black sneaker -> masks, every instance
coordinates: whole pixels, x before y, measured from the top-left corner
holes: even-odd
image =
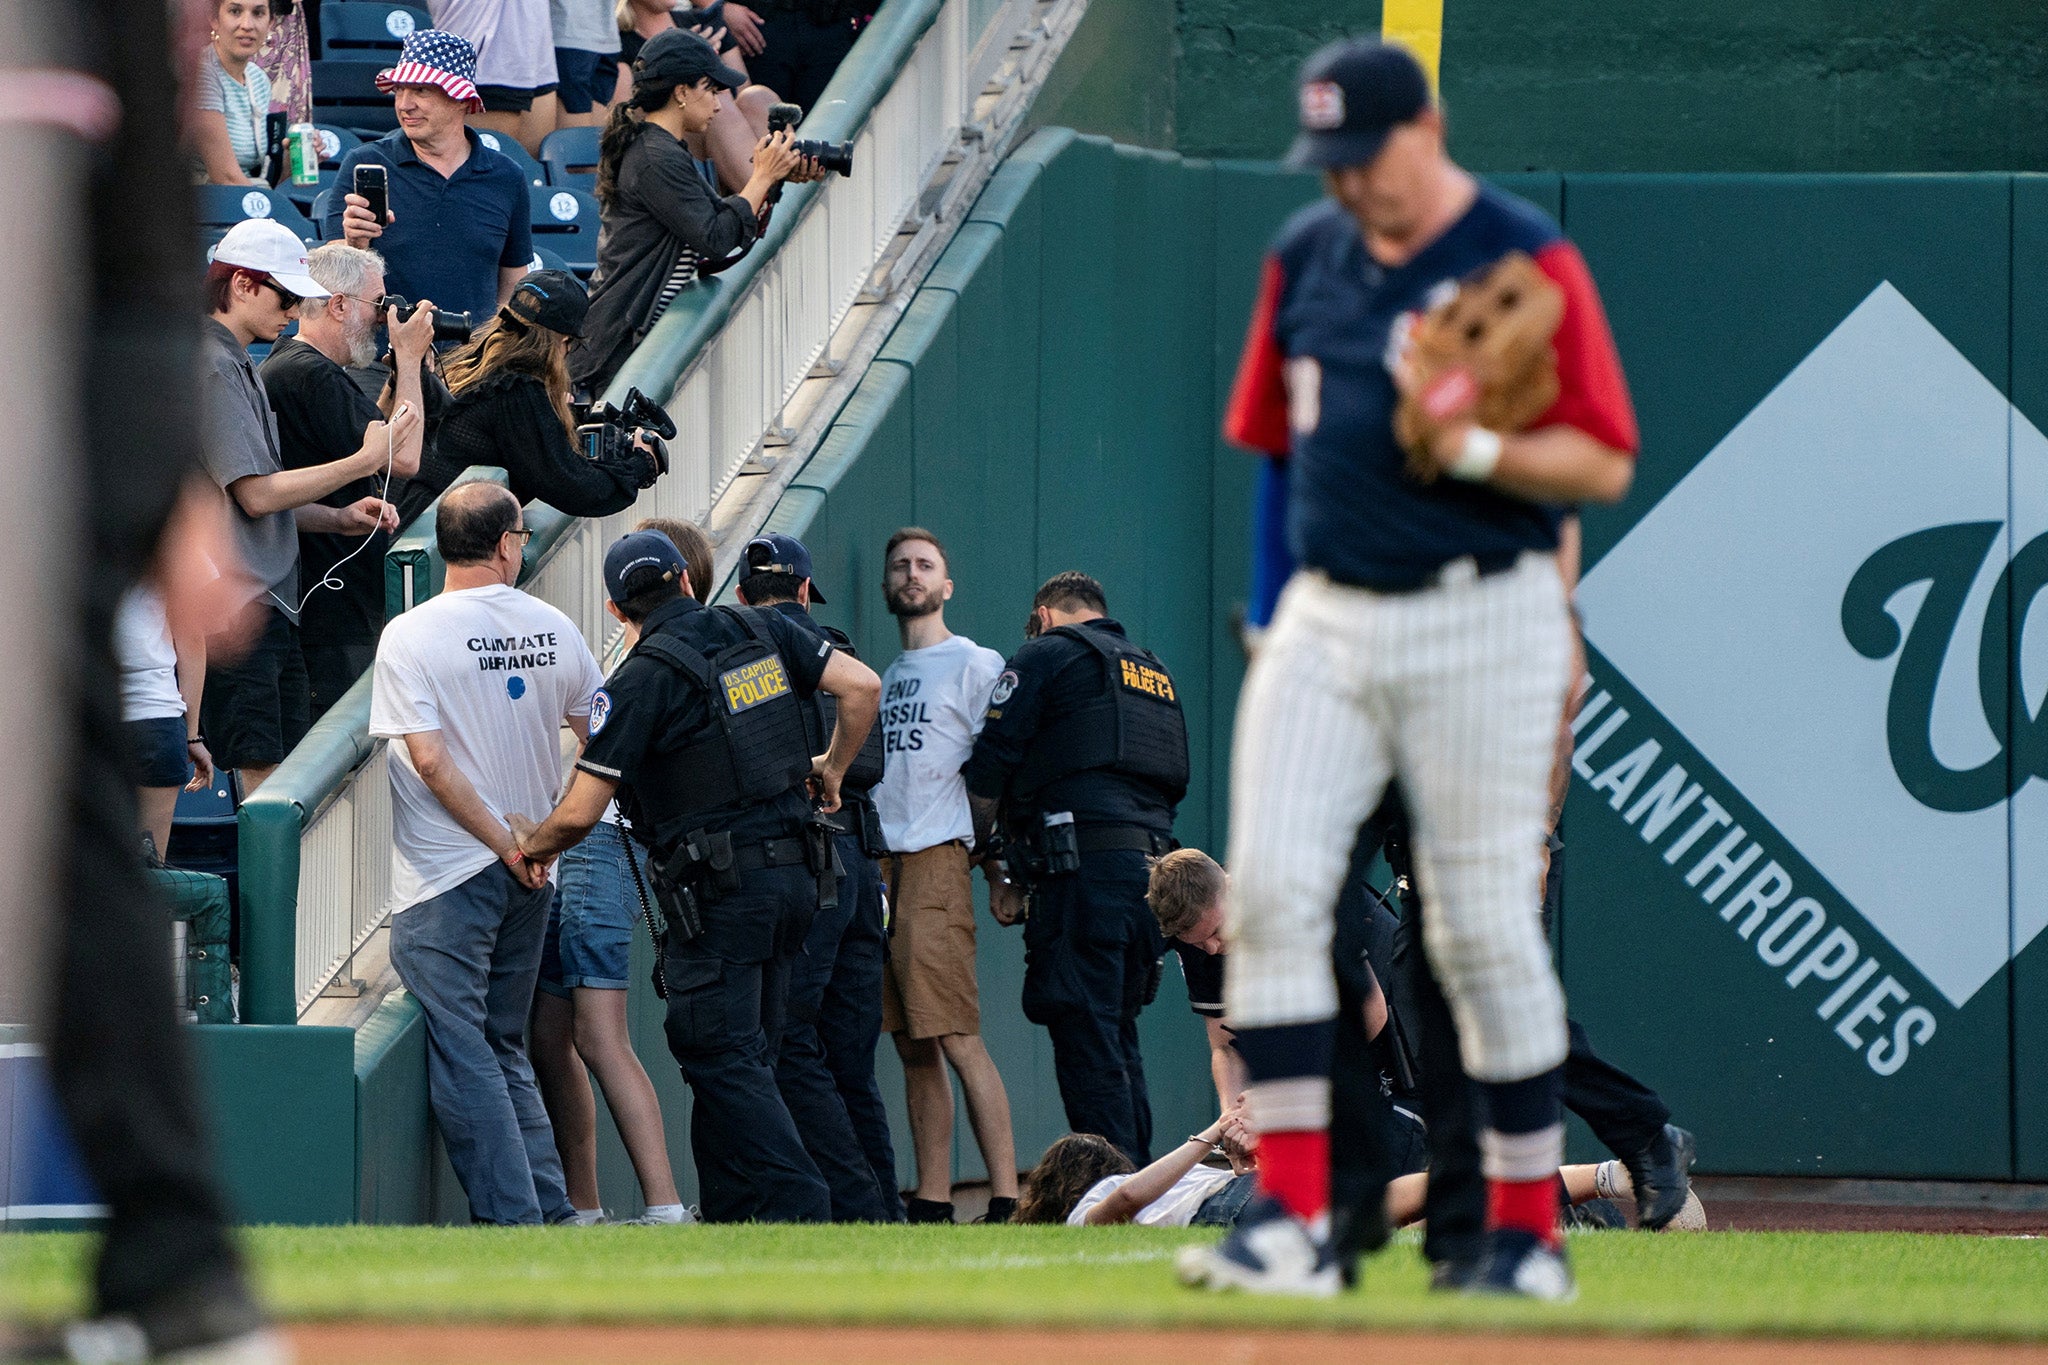
[[[950,1224],[954,1222],[954,1205],[949,1201],[935,1201],[912,1197],[906,1201],[906,1220],[913,1224]]]
[[[1469,1289],[1477,1279],[1481,1263],[1474,1259],[1449,1259],[1432,1262],[1431,1269],[1430,1288],[1432,1292],[1445,1292],[1460,1293]]]
[[[1638,1211],[1638,1223],[1641,1228],[1652,1231],[1661,1230],[1685,1207],[1689,1190],[1689,1172],[1696,1158],[1695,1141],[1692,1133],[1667,1123],[1663,1129],[1644,1150],[1622,1159],[1630,1176]]]
[[[1012,1220],[1018,1201],[1013,1197],[991,1196],[986,1212],[975,1222],[986,1224],[1006,1224]],[[947,1206],[949,1217],[951,1206]]]
[[[1595,1198],[1576,1205],[1566,1202],[1562,1209],[1562,1224],[1567,1229],[1594,1230],[1625,1230],[1629,1226],[1626,1216],[1618,1205],[1606,1198]]]

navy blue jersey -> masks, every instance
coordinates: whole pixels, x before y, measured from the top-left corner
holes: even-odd
[[[1561,397],[1535,425],[1571,424],[1613,448],[1633,453],[1638,442],[1634,416],[1599,299],[1583,261],[1552,220],[1527,202],[1484,186],[1468,211],[1407,263],[1390,269],[1373,260],[1356,220],[1328,199],[1302,210],[1283,228],[1270,252],[1225,425],[1225,437],[1240,445],[1290,459],[1287,543],[1297,562],[1347,584],[1392,589],[1417,586],[1452,558],[1554,549],[1564,508],[1533,503],[1484,485],[1446,478],[1425,485],[1409,475],[1391,425],[1398,397],[1391,371],[1390,338],[1405,315],[1428,310],[1462,279],[1513,251],[1527,252],[1565,295],[1565,314],[1555,339]]]

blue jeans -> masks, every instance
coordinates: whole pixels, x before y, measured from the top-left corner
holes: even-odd
[[[855,915],[869,909],[861,903],[864,886],[871,897],[879,885],[872,862],[861,853],[856,838],[843,834],[836,840],[845,872],[834,904],[820,908],[789,973],[786,1016],[776,1068],[777,1085],[805,1146],[829,1188],[834,1222],[894,1222],[889,1205],[897,1204],[893,1166],[883,1187],[856,1130],[823,1038],[828,1000]],[[857,981],[844,984],[854,988],[855,999],[830,1001],[833,1012],[849,1007],[872,1014],[873,1033],[868,1036],[866,1059],[868,1083],[872,1087],[874,1047],[879,1036],[881,978],[877,959],[862,1000]],[[884,1201],[884,1187],[893,1197]]]
[[[495,863],[454,888],[394,916],[390,958],[401,980],[421,1005],[427,1025],[429,1098],[447,1150],[477,1222],[495,1224],[536,1224],[572,1213],[554,1140],[526,1051],[525,1030],[534,995],[551,888],[526,889],[504,865]]]
[[[600,823],[589,835],[563,853],[558,864],[556,891],[548,919],[539,975],[540,990],[567,999],[575,987],[624,990],[629,987],[631,945],[641,905],[629,859],[639,859],[643,885],[647,870],[643,855],[617,825]]]
[[[671,943],[663,965],[669,989],[664,1029],[671,1050],[692,1092],[691,1141],[706,1221],[826,1222],[832,1217],[829,1190],[802,1140],[776,1083],[775,1072],[791,961],[800,951],[817,903],[815,876],[798,864],[748,871],[738,892],[701,905],[704,933],[685,943]]]

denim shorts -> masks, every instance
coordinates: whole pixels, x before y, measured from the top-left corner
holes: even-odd
[[[558,75],[557,95],[563,110],[571,114],[589,114],[595,105],[610,105],[614,96],[619,66],[619,54],[604,54],[578,49],[556,47],[554,51]]]
[[[647,874],[644,856],[616,824],[600,823],[579,843],[563,853],[557,866],[557,886],[549,917],[540,970],[540,989],[564,998],[575,988],[626,990],[630,982],[630,949],[642,913],[629,858],[638,862],[643,881]]]
[[[132,778],[137,786],[155,788],[182,787],[193,774],[187,744],[186,718],[182,715],[124,722],[123,729],[131,763]]]

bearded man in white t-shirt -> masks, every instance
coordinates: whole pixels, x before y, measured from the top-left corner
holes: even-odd
[[[586,738],[591,700],[603,677],[578,629],[562,612],[516,589],[527,532],[518,500],[497,484],[475,483],[453,488],[440,502],[436,541],[448,568],[443,593],[387,624],[377,649],[370,730],[390,741],[388,764],[393,808],[391,962],[427,1019],[429,1097],[452,1163],[478,1222],[508,1225],[563,1221],[573,1215],[551,1129],[528,1059],[525,1032],[536,986],[551,893],[546,871],[521,857],[507,817],[543,818],[553,807],[562,787],[561,726]]]
[[[884,985],[883,1027],[892,1033],[905,1071],[907,1106],[917,1163],[917,1189],[906,1210],[910,1222],[951,1222],[952,1091],[946,1065],[960,1078],[970,1121],[991,1179],[990,1221],[1005,1221],[1015,1206],[1018,1186],[1010,1108],[1003,1082],[980,1035],[973,901],[969,875],[974,844],[973,823],[960,769],[973,749],[1003,657],[946,628],[943,609],[953,592],[944,548],[932,532],[909,526],[892,535],[885,550],[884,599],[899,625],[903,651],[885,672],[879,725],[884,730],[885,776],[872,795],[891,854],[882,865],[893,917],[891,953]]]

